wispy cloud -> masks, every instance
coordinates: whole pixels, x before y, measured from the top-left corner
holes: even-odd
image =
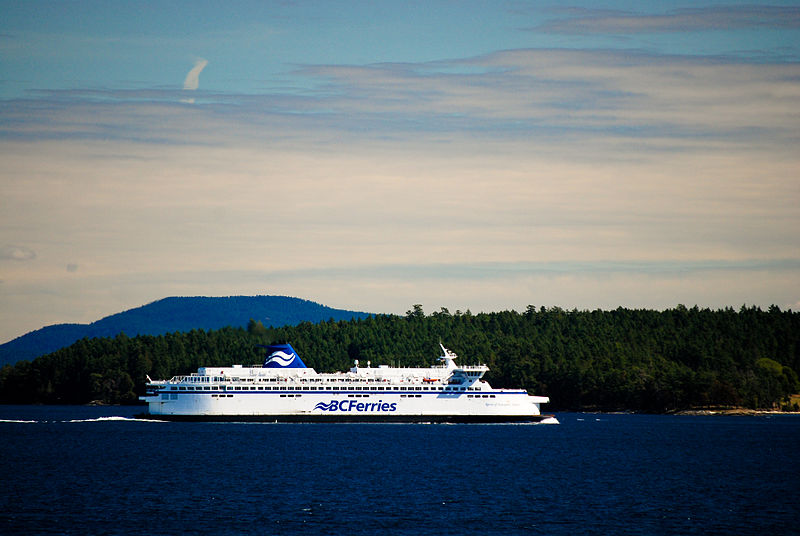
[[[198,89],[199,85],[199,76],[208,63],[207,60],[201,58],[196,60],[194,66],[186,76],[183,86],[183,90],[193,91]],[[185,98],[180,101],[182,102],[191,104],[195,102],[195,98]]]
[[[0,246],[0,260],[27,261],[32,260],[36,258],[36,253],[31,249],[23,246],[9,245]]]
[[[627,11],[618,11],[584,8],[572,8],[553,10],[567,17],[549,21],[531,29],[538,32],[566,34],[618,34],[694,32],[756,28],[800,28],[800,8],[795,6],[729,6],[676,9],[663,14],[646,14]]]
[[[202,71],[208,63],[208,61],[204,59],[198,59],[195,63],[194,67],[190,70],[186,77],[184,81],[183,88],[185,90],[196,90],[199,86],[199,76]]]
[[[666,148],[670,139],[683,148],[720,142],[750,144],[764,140],[784,146],[797,143],[797,121],[799,65],[794,63],[766,64],[723,58],[668,56],[626,51],[527,50],[500,51],[482,56],[438,62],[307,66],[294,74],[306,78],[311,89],[301,94],[207,95],[208,110],[189,113],[169,107],[176,95],[170,90],[124,91],[80,91],[42,92],[37,100],[19,101],[5,109],[0,135],[20,136],[61,132],[68,135],[132,138],[152,136],[163,141],[175,133],[175,142],[184,143],[186,129],[137,119],[151,113],[168,116],[177,121],[237,122],[244,133],[252,129],[279,132],[278,136],[317,135],[328,132],[367,139],[425,137],[431,140],[446,140],[467,135],[506,141],[532,139],[540,143],[591,136],[594,144],[606,139],[651,140]],[[203,128],[209,142],[224,132]],[[105,121],[95,121],[89,107],[99,110]],[[44,115],[42,102],[51,106]]]

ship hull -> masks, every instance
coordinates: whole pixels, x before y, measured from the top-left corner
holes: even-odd
[[[497,390],[472,394],[431,391],[421,394],[415,392],[356,392],[338,393],[331,391],[312,393],[302,391],[246,391],[205,392],[182,392],[146,397],[149,404],[148,418],[160,420],[185,421],[326,422],[535,422],[541,420],[539,404],[546,399],[529,396],[525,391]]]
[[[456,423],[460,424],[475,423],[537,423],[554,416],[552,415],[370,415],[338,415],[320,414],[294,415],[203,415],[149,414],[137,414],[136,419],[154,420],[174,422],[263,422],[286,423]]]

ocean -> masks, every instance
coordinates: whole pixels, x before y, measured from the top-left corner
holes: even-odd
[[[768,536],[800,533],[800,416],[689,416],[558,413],[559,425],[173,423],[132,420],[139,407],[0,406],[0,534],[142,535],[147,534],[471,534],[646,535],[727,534]]]

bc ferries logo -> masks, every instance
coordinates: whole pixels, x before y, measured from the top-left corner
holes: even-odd
[[[393,412],[397,410],[397,403],[389,403],[381,401],[369,403],[362,402],[355,400],[345,400],[341,401],[333,400],[328,403],[321,402],[316,404],[314,408],[327,412]]]
[[[276,351],[269,355],[267,362],[267,364],[274,363],[282,367],[286,367],[290,366],[292,362],[296,359],[297,355],[294,353],[288,354],[282,351]]]
[[[265,346],[268,353],[263,366],[265,368],[307,368],[290,344],[279,344],[275,345]]]

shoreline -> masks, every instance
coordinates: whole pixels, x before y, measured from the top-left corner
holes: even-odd
[[[760,416],[783,415],[800,415],[800,412],[791,412],[776,410],[757,410],[745,408],[718,408],[716,409],[693,409],[681,410],[669,413],[676,415],[690,415],[695,416],[699,415],[708,416],[722,415],[727,416]]]

